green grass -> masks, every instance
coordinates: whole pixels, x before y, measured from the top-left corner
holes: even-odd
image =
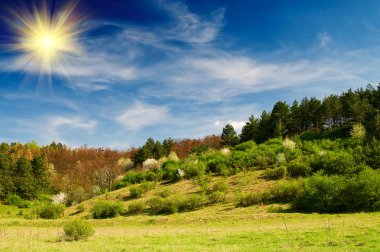
[[[144,251],[319,251],[380,251],[380,212],[374,213],[339,214],[330,215],[326,214],[272,213],[274,209],[286,209],[288,205],[259,205],[243,208],[235,208],[233,200],[234,194],[239,191],[254,192],[264,191],[272,186],[277,182],[263,180],[260,176],[262,172],[250,172],[245,174],[241,173],[227,178],[229,189],[226,203],[221,203],[195,211],[168,215],[154,215],[144,214],[101,220],[88,220],[95,229],[95,235],[87,240],[70,242],[62,239],[64,222],[77,218],[83,218],[89,215],[91,207],[99,198],[104,199],[115,200],[126,197],[128,200],[122,202],[125,207],[137,199],[128,199],[129,189],[125,188],[82,203],[86,210],[82,213],[75,214],[76,206],[67,209],[64,218],[56,220],[27,220],[18,215],[19,210],[15,207],[5,206],[0,206],[0,251]],[[147,193],[142,199],[147,200],[166,188],[178,194],[191,194],[200,190],[196,181],[186,180],[174,184],[158,185],[156,189]],[[218,177],[209,182],[211,186],[223,177]]]

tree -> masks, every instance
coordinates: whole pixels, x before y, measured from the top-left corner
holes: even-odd
[[[36,190],[39,192],[44,192],[49,189],[50,185],[50,181],[49,176],[47,170],[47,163],[45,159],[41,156],[35,156],[31,163],[35,180]]]
[[[309,101],[308,108],[308,112],[310,120],[311,126],[310,124],[311,128],[312,129],[316,131],[320,131],[321,127],[323,124],[323,116],[322,112],[321,101],[314,97],[312,97]]]
[[[221,137],[221,142],[222,146],[234,146],[239,143],[239,138],[235,130],[231,124],[227,124],[223,129],[223,131]]]
[[[266,111],[263,111],[260,118],[258,130],[257,143],[262,143],[268,140],[270,136],[271,132],[270,130],[271,120],[271,114]]]
[[[300,112],[299,105],[297,101],[298,100],[295,100],[292,105],[290,109],[291,117],[290,115],[289,132],[291,134],[300,134],[301,132],[301,128],[302,118]]]
[[[273,137],[284,136],[287,132],[288,128],[288,124],[290,113],[289,107],[285,102],[279,101],[274,106],[272,110],[271,117],[271,134]]]
[[[22,198],[29,199],[35,198],[36,194],[36,189],[35,180],[33,176],[33,172],[31,162],[24,157],[21,157],[17,162],[17,164],[15,174],[15,185],[17,194]]]
[[[241,142],[249,141],[250,140],[255,140],[256,142],[259,126],[259,121],[260,120],[256,119],[252,114],[249,118],[248,122],[244,125],[241,132],[240,137]]]
[[[174,150],[175,146],[175,141],[171,138],[166,138],[168,139],[164,139],[163,144],[164,151],[164,155],[167,156]]]
[[[0,192],[0,197],[2,198],[8,194],[13,193],[15,192],[16,188],[14,184],[14,177],[13,173],[14,167],[13,161],[9,155],[5,155],[0,153],[0,187],[2,190],[1,194]]]
[[[343,113],[343,107],[340,99],[339,96],[335,95],[332,95],[325,97],[322,103],[322,109],[324,117],[325,126],[334,130],[339,126],[341,126]]]
[[[153,155],[154,159],[158,160],[159,159],[164,156],[166,156],[165,153],[164,147],[163,146],[160,141],[156,141],[153,147]]]

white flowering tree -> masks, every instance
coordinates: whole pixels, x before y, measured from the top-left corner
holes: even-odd
[[[354,124],[350,132],[351,137],[358,140],[363,140],[366,134],[366,130],[362,123],[357,123],[355,124]]]
[[[62,204],[66,203],[67,199],[67,195],[63,192],[59,192],[61,193],[55,194],[52,198],[52,203],[55,204]]]
[[[152,158],[148,159],[143,162],[143,169],[144,171],[153,170],[159,169],[160,165],[160,163],[156,160]]]
[[[283,145],[286,149],[293,150],[294,150],[296,146],[296,143],[293,141],[287,138],[283,141]]]

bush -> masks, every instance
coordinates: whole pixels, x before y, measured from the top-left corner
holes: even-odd
[[[96,202],[93,208],[92,209],[92,214],[94,219],[99,219],[112,218],[114,217],[125,213],[125,211],[122,205],[118,202],[113,202],[102,200],[97,202]]]
[[[268,195],[264,193],[252,193],[248,194],[242,194],[237,196],[237,200],[236,205],[238,207],[246,207],[262,203],[266,202],[268,199]]]
[[[167,161],[163,163],[161,171],[162,171],[164,180],[168,180],[173,182],[178,180],[177,172],[180,167],[178,162],[176,161]]]
[[[307,161],[302,161],[298,159],[291,161],[287,166],[287,173],[292,177],[307,176],[311,175],[311,168],[308,164]]]
[[[163,198],[166,198],[172,194],[172,191],[168,188],[164,188],[164,189],[159,192],[158,192],[157,196],[159,196]]]
[[[149,207],[149,212],[153,214],[170,214],[178,212],[178,208],[177,207],[174,203],[172,199],[166,198],[156,197],[154,197],[149,200],[148,200],[147,204]]]
[[[215,203],[224,202],[226,198],[226,196],[225,192],[219,191],[215,191],[208,195],[208,197],[209,201],[214,204]]]
[[[285,166],[281,166],[281,167],[270,169],[266,169],[264,173],[264,177],[270,179],[280,179],[285,177],[286,176],[287,170]]]
[[[64,231],[65,239],[70,240],[77,240],[86,239],[93,235],[95,232],[94,228],[88,223],[86,221],[82,220],[74,220],[70,222],[69,222],[64,225]]]
[[[306,179],[294,203],[294,207],[302,211],[309,212],[331,213],[344,212],[371,211],[380,210],[378,203],[380,200],[380,171],[375,171],[371,169],[367,169],[360,173],[360,174],[349,177],[336,175],[328,176],[320,174],[316,174]]]
[[[142,197],[142,196],[144,192],[143,188],[141,186],[137,185],[133,185],[129,188],[130,194],[130,198],[138,198]]]
[[[209,191],[208,193],[210,193],[218,191],[225,193],[227,193],[229,189],[229,187],[226,181],[220,180],[221,181],[217,181],[212,187]]]
[[[141,201],[138,201],[131,203],[128,207],[127,213],[130,214],[136,214],[143,213],[145,210],[145,202]]]
[[[291,181],[283,181],[279,183],[270,190],[270,200],[282,202],[292,202],[299,194],[301,190],[301,188],[302,180],[293,180]]]
[[[185,175],[186,178],[190,178],[198,176],[205,173],[206,167],[206,166],[204,163],[204,162],[197,160],[187,159],[189,160],[185,160],[181,165],[180,168],[184,171]]]
[[[40,218],[47,219],[57,219],[63,216],[64,214],[65,206],[62,204],[46,204],[37,210],[37,214]]]
[[[150,199],[147,203],[149,207],[149,211],[153,214],[170,214],[178,212],[191,211],[198,209],[205,205],[207,201],[204,197],[200,195],[182,196],[176,196],[167,198],[155,197]]]
[[[135,185],[131,186],[129,190],[130,190],[130,197],[133,198],[139,198],[143,196],[143,194],[151,190],[155,187],[155,183],[153,182],[144,182],[140,185]]]
[[[21,199],[21,197],[16,194],[10,194],[6,197],[5,202],[5,204],[10,205],[16,206],[20,208],[29,208],[31,206],[31,202],[26,200]]]

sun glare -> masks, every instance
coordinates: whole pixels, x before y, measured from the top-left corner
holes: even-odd
[[[81,32],[79,25],[83,19],[79,19],[74,15],[75,3],[69,3],[63,8],[53,13],[50,10],[50,6],[43,4],[40,8],[34,7],[33,11],[26,10],[19,12],[13,12],[17,20],[15,27],[17,35],[16,43],[12,45],[13,50],[22,51],[22,57],[18,64],[23,68],[30,70],[39,71],[40,74],[46,74],[50,75],[54,72],[62,73],[65,72],[65,58],[71,55],[76,55],[81,54],[77,42],[78,36]]]

